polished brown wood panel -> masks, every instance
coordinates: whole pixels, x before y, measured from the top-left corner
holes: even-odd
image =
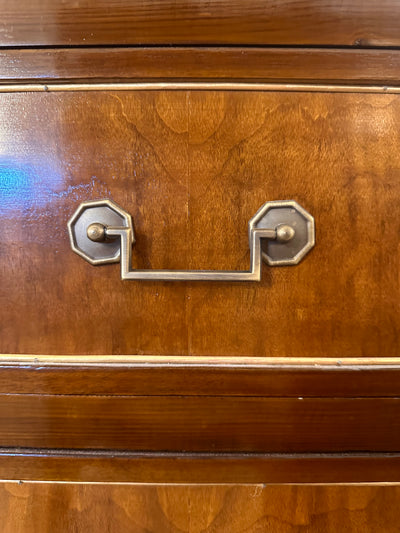
[[[246,486],[213,485],[203,486],[145,486],[105,484],[97,485],[25,483],[1,483],[0,488],[0,519],[5,533],[66,533],[78,531],[119,533],[123,531],[132,531],[136,533],[251,533],[268,532],[291,533],[336,533],[340,532],[369,533],[397,533],[400,517],[399,506],[400,490],[399,486],[327,486],[323,487],[250,485]]]
[[[369,84],[373,83],[398,85],[400,81],[400,54],[399,50],[377,49],[325,49],[229,47],[137,47],[133,48],[72,48],[50,49],[0,49],[0,79],[3,83],[17,81],[30,81],[38,83],[54,80],[117,81],[150,80],[154,81],[183,80],[236,80],[305,82],[314,84],[320,82]]]
[[[236,454],[210,453],[167,453],[163,452],[139,453],[112,451],[64,450],[4,448],[0,451],[0,479],[15,480],[68,481],[83,482],[188,483],[294,483],[303,484],[400,482],[400,454],[371,453],[321,454],[258,454],[240,453]]]
[[[110,356],[107,362],[100,363],[97,357],[78,358],[74,363],[69,357],[56,357],[50,362],[51,357],[29,357],[15,355],[13,361],[6,362],[4,356],[0,360],[0,394],[29,394],[131,396],[210,396],[287,397],[368,397],[400,397],[400,369],[395,359],[389,363],[382,359],[366,362],[362,359],[357,361],[305,360],[301,362],[290,359],[241,358],[157,357],[118,358]]]
[[[400,96],[380,94],[320,94],[204,91],[106,92],[86,92],[1,94],[0,128],[2,226],[1,253],[8,260],[2,261],[1,348],[2,353],[93,354],[129,354],[342,357],[396,357],[399,353],[399,263],[400,179],[399,132]],[[246,269],[248,265],[247,221],[266,200],[295,199],[315,216],[317,231],[317,247],[295,268],[264,268],[262,282],[251,284],[121,282],[117,265],[93,268],[70,250],[65,223],[82,200],[110,197],[133,214],[137,238],[133,265],[144,268]]]
[[[1,0],[0,5],[1,18],[0,45],[5,46],[81,45],[180,44],[338,45],[355,46],[398,46],[400,42],[400,8],[397,0],[344,0],[340,2],[333,0],[216,0],[204,3],[196,0],[88,0],[84,1],[60,0],[22,0],[17,4]]]
[[[30,342],[50,353],[56,354],[65,351],[116,353],[125,350],[126,341],[133,336],[138,344],[129,348],[129,352],[185,353],[187,349],[186,286],[124,285],[105,270],[90,270],[70,252],[65,223],[83,197],[94,198],[113,196],[122,205],[136,204],[139,209],[136,220],[138,235],[142,234],[140,247],[144,252],[139,261],[143,267],[150,267],[152,249],[163,263],[178,267],[186,263],[187,231],[187,95],[182,93],[164,97],[164,110],[156,111],[152,94],[133,95],[132,103],[141,118],[136,127],[126,114],[123,95],[97,93],[94,98],[87,94],[65,94],[59,98],[41,99],[32,94],[5,96],[2,102],[1,140],[4,211],[7,237],[3,242],[2,252],[10,259],[2,264],[2,279],[8,287],[3,294],[2,339],[18,347],[17,352],[27,351]],[[58,287],[55,292],[51,289],[52,279]],[[166,231],[170,223],[174,226],[173,232]],[[23,275],[22,263],[29,266]],[[151,198],[151,205],[145,203],[145,197]],[[181,244],[178,249],[175,245],[177,238]],[[21,245],[26,237],[28,246]],[[118,116],[116,127],[114,116]]]
[[[59,448],[108,450],[222,452],[274,452],[285,453],[369,451],[382,452],[397,452],[400,448],[400,400],[396,398],[287,398],[164,396],[138,397],[15,395],[0,395],[0,442],[3,447]]]

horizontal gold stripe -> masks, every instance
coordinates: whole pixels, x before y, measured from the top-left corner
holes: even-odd
[[[371,358],[342,358],[272,357],[192,356],[173,356],[113,355],[44,355],[22,354],[0,354],[0,366],[9,365],[104,365],[144,366],[151,365],[170,367],[177,366],[209,366],[222,367],[228,365],[249,367],[254,366],[260,367],[277,366],[294,367],[298,366],[321,367],[372,366],[400,366],[400,357],[382,358],[377,357]]]
[[[234,82],[154,82],[122,83],[81,83],[59,84],[8,84],[0,85],[0,93],[41,92],[117,91],[145,91],[161,90],[174,91],[183,90],[204,91],[208,90],[217,91],[245,91],[308,92],[362,93],[381,93],[396,94],[400,93],[400,87],[394,86],[374,86],[352,85],[317,84],[246,83]]]

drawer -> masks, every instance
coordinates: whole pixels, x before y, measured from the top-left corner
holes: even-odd
[[[243,356],[331,358],[396,357],[400,353],[399,288],[400,172],[400,95],[369,91],[341,92],[280,90],[207,90],[169,89],[136,90],[123,84],[84,90],[77,85],[46,92],[31,92],[17,86],[10,92],[0,92],[0,150],[2,239],[0,244],[2,256],[1,352],[17,354]],[[121,280],[118,265],[93,266],[71,251],[67,228],[68,220],[82,202],[110,198],[132,215],[136,238],[132,260],[134,269],[181,269],[246,270],[249,266],[248,222],[266,201],[295,200],[315,218],[316,246],[297,266],[263,266],[261,282],[178,282]]]
[[[3,478],[160,482],[322,482],[399,481],[399,336],[398,301],[400,157],[397,148],[399,143],[400,91],[396,86],[344,85],[216,81],[79,81],[79,68],[71,84],[61,80],[44,85],[34,81],[0,85],[1,264],[0,409],[0,473]],[[248,224],[262,204],[288,199],[299,205],[315,219],[315,245],[297,265],[285,266],[262,265],[260,281],[179,281],[122,279],[119,264],[94,265],[73,251],[67,225],[83,202],[111,201],[132,216],[136,240],[128,268],[144,270],[248,271],[250,263]],[[53,76],[62,76],[62,68],[54,67]],[[26,52],[20,54],[29,72]]]

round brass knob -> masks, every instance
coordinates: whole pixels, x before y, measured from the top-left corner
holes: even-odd
[[[104,242],[106,239],[106,228],[103,224],[97,223],[93,223],[88,226],[87,231],[87,235],[90,240],[96,242]]]
[[[288,242],[293,239],[295,235],[295,231],[293,227],[289,225],[285,224],[280,224],[276,229],[276,240],[279,242]]]

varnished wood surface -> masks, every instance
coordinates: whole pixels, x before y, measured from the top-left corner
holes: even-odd
[[[112,451],[64,450],[32,449],[20,448],[6,449],[2,448],[0,455],[0,478],[11,480],[97,482],[172,483],[195,483],[199,484],[220,483],[285,483],[310,484],[400,482],[400,454],[371,453],[319,454],[258,454],[240,453],[234,454],[212,453],[167,453],[163,452],[139,453]]]
[[[15,447],[62,448],[110,450],[152,450],[157,453],[168,450],[177,454],[183,450],[198,452],[326,452],[367,451],[394,452],[399,449],[399,415],[398,366],[369,364],[347,365],[342,362],[317,365],[313,360],[308,364],[263,364],[261,358],[256,365],[244,357],[228,364],[216,356],[213,363],[179,362],[179,358],[165,358],[165,363],[137,362],[132,357],[130,363],[103,363],[70,364],[44,361],[31,362],[25,361],[3,364],[0,371],[0,441],[2,446]],[[378,464],[371,458],[363,480],[380,479],[386,468],[375,474]],[[230,471],[246,482],[241,461],[230,465]],[[26,472],[34,462],[29,458],[23,463],[20,457],[14,459],[16,466]],[[255,457],[253,469],[261,475],[274,469],[269,463],[264,470]],[[152,466],[139,472],[148,481],[154,481]],[[346,472],[353,481],[358,479],[360,469],[357,465]],[[318,468],[308,470],[310,480],[320,480]],[[137,474],[136,464],[126,469],[126,475]],[[112,471],[111,462],[102,463],[103,472]],[[175,479],[171,472],[178,464],[173,460],[166,470]],[[397,467],[392,465],[392,479],[398,480]],[[227,481],[223,473],[214,472],[218,480]],[[293,481],[288,472],[279,468],[280,473]],[[2,460],[7,472],[9,460]],[[340,479],[342,469],[335,470]],[[89,464],[86,458],[78,463]],[[178,469],[185,476],[188,470]],[[196,470],[189,475],[197,476]]]
[[[399,508],[400,488],[396,486],[270,486],[260,485],[238,486],[220,485],[196,486],[116,485],[112,484],[98,485],[23,483],[1,483],[0,488],[0,519],[4,533],[64,533],[76,531],[119,533],[125,531],[136,533],[258,533],[267,531],[273,533],[397,533],[400,516]]]
[[[395,0],[346,0],[339,2],[331,0],[217,0],[202,3],[195,0],[89,0],[85,1],[59,0],[21,0],[18,4],[0,0],[1,19],[0,46],[49,46],[65,45],[70,46],[150,44],[201,44],[318,45],[373,46],[398,46],[400,42],[399,3]]]
[[[134,48],[72,48],[50,49],[0,49],[0,80],[4,83],[15,80],[22,81],[39,81],[84,80],[88,81],[131,80],[241,80],[304,82],[340,82],[370,84],[398,84],[400,80],[400,51],[388,49],[325,49],[229,47],[138,47]]]
[[[396,398],[280,398],[189,396],[136,396],[76,396],[14,395],[0,395],[0,440],[2,447],[94,449],[146,451],[241,452],[277,452],[281,453],[332,452],[397,452],[400,448],[400,400]]]
[[[285,358],[273,363],[262,358],[249,359],[240,357],[235,360],[223,358],[208,358],[180,357],[162,357],[163,361],[150,357],[127,357],[124,362],[117,362],[118,357],[109,356],[109,362],[98,363],[96,356],[88,356],[92,361],[66,362],[64,356],[54,357],[51,363],[40,358],[36,361],[16,354],[14,362],[0,362],[0,394],[18,394],[136,396],[216,396],[283,397],[369,397],[400,397],[400,367],[394,363],[382,365],[379,358],[367,365],[361,361],[349,363],[344,360],[323,364],[314,360],[301,363]]]
[[[0,129],[2,225],[1,254],[8,259],[2,262],[1,347],[2,353],[75,354],[125,354],[342,357],[395,357],[399,355],[398,283],[399,248],[399,140],[400,96],[385,95],[161,91],[120,93],[1,94]],[[245,269],[248,265],[247,222],[265,200],[295,199],[316,218],[317,246],[296,268],[264,268],[262,282],[251,284],[120,282],[118,266],[92,267],[71,251],[65,226],[68,219],[82,201],[109,196],[133,215],[137,240],[134,251],[134,264],[143,268]]]

